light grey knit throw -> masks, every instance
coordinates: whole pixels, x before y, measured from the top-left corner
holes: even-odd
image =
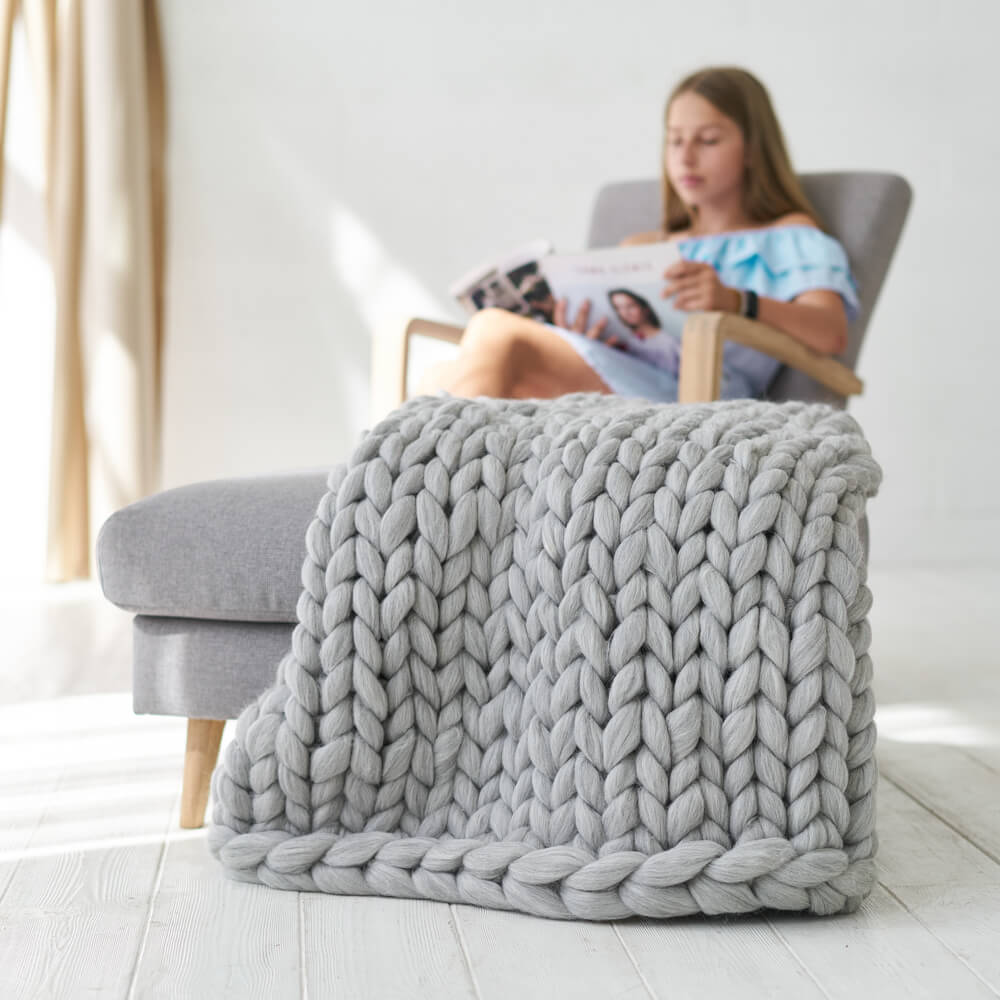
[[[828,914],[856,909],[874,884],[876,766],[866,567],[858,523],[883,474],[854,418],[825,404],[736,400],[682,406],[580,392],[551,401],[417,397],[366,433],[349,462],[335,469],[309,530],[297,624],[273,686],[244,710],[212,782],[215,803],[209,845],[231,876],[280,888],[444,900],[560,918],[606,919],[733,913],[770,908]]]

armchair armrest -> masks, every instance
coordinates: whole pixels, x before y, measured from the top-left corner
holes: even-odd
[[[755,320],[723,312],[700,312],[691,314],[684,326],[681,351],[678,401],[686,403],[714,401],[720,399],[723,347],[726,340],[731,340],[764,353],[775,359],[808,375],[844,397],[863,392],[863,382],[846,366],[830,357],[821,355],[784,332]]]
[[[375,331],[372,342],[372,363],[370,416],[373,424],[405,401],[410,339],[414,334],[459,344],[463,331],[462,326],[418,318],[404,318],[391,320]]]
[[[688,317],[683,330],[678,401],[688,403],[718,400],[721,388],[723,345],[727,339],[760,351],[810,376],[840,395],[861,394],[864,383],[846,366],[832,358],[819,354],[784,332],[754,320],[723,312],[697,312]],[[458,344],[464,331],[462,326],[419,318],[402,318],[388,323],[376,331],[372,341],[371,418],[373,424],[406,399],[406,379],[411,336],[420,335]]]

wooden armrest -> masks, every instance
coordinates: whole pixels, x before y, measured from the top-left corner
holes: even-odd
[[[685,403],[714,401],[720,398],[723,346],[728,339],[762,352],[808,375],[844,397],[863,392],[863,382],[846,366],[830,357],[821,355],[784,332],[757,321],[724,312],[697,312],[688,317],[683,330],[678,401]],[[406,378],[411,336],[420,335],[458,344],[464,331],[462,326],[419,318],[404,318],[387,324],[375,332],[372,345],[371,420],[375,423],[406,399]]]
[[[461,326],[419,318],[404,317],[389,322],[375,331],[372,341],[372,361],[370,419],[374,424],[406,399],[406,385],[410,340],[413,335],[420,335],[458,344],[465,329]]]
[[[404,330],[404,336],[408,338],[412,335],[425,336],[457,344],[461,341],[464,330],[464,326],[418,318],[413,318],[408,321]]]
[[[723,345],[727,339],[762,352],[807,375],[844,397],[863,392],[863,382],[846,366],[830,357],[821,355],[784,332],[755,320],[724,312],[700,312],[691,314],[684,326],[681,353],[678,401],[686,403],[715,401],[719,399],[721,388]]]

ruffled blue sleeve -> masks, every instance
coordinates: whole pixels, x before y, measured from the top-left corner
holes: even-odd
[[[858,287],[842,245],[837,239],[810,225],[795,225],[682,240],[678,247],[685,258],[709,262],[714,266],[722,282],[732,287],[752,289],[762,296],[787,301],[810,289],[829,289],[837,291],[842,296],[849,323],[856,319],[860,308]]]

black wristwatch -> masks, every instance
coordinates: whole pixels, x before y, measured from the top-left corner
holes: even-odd
[[[742,314],[745,318],[756,319],[758,314],[758,297],[757,293],[751,290],[744,290],[744,306]]]

